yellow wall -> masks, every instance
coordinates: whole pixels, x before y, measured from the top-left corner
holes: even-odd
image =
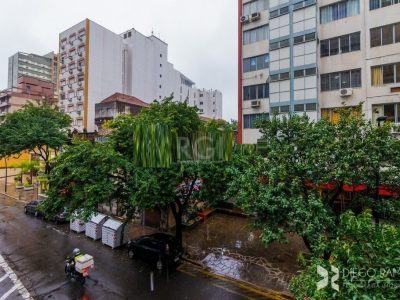
[[[31,156],[30,153],[26,152],[23,152],[21,156],[15,155],[17,156],[7,159],[7,165],[9,168],[14,167],[19,167],[20,164],[24,162],[28,162],[31,160]],[[5,168],[5,161],[6,160],[2,159],[0,161],[0,168]],[[15,158],[15,157],[17,157],[19,158]]]

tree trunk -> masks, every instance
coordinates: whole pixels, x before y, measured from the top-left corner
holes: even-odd
[[[47,161],[45,161],[45,174],[48,175],[50,174],[51,168],[50,163]]]
[[[182,226],[182,213],[177,213],[179,214],[175,217],[176,225],[176,238],[180,247],[182,248],[183,246]]]
[[[183,216],[182,204],[181,204],[179,199],[172,203],[170,204],[171,210],[174,216],[175,222],[175,235],[178,243],[181,248],[183,244],[182,231],[182,214]]]
[[[311,244],[307,237],[303,236],[302,238],[305,245],[309,251],[311,254],[312,252]]]
[[[160,229],[162,232],[166,232],[168,229],[168,208],[163,207],[161,208],[160,209]]]

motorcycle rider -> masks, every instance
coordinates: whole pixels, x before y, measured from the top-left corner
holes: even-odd
[[[75,271],[75,258],[80,255],[81,255],[80,250],[79,248],[75,248],[72,253],[72,256],[70,256],[67,258],[67,262],[66,271],[73,272]]]

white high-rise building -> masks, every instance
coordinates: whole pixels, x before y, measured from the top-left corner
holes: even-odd
[[[96,130],[95,121],[95,105],[116,92],[134,96],[149,103],[155,100],[160,100],[173,94],[176,101],[187,101],[192,106],[197,106],[201,115],[212,118],[222,118],[222,94],[216,90],[205,90],[196,88],[194,82],[178,71],[174,67],[168,60],[168,45],[154,35],[145,36],[133,29],[118,35],[90,20],[86,19],[60,34],[60,109],[66,113],[70,114],[73,119],[73,127],[80,131],[85,129],[90,132]]]
[[[239,72],[238,89],[239,127],[238,140],[242,143],[255,143],[261,135],[255,127],[256,120],[266,118],[275,113],[284,114],[289,112],[306,113],[313,121],[325,116],[335,123],[338,117],[337,108],[344,107],[354,107],[363,101],[362,112],[368,119],[375,121],[380,116],[387,116],[390,121],[400,124],[400,0],[394,0],[269,0],[238,0],[239,20],[239,57],[238,62]]]

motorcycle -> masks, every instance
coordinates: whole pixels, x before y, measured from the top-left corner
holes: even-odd
[[[75,249],[79,251],[74,251],[74,256],[67,257],[65,268],[65,273],[68,279],[73,281],[78,282],[83,285],[85,283],[86,279],[89,275],[89,270],[93,268],[94,264],[93,257],[89,255],[80,255],[79,249]]]

